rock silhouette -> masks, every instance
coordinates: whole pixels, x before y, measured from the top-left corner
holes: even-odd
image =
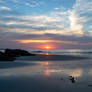
[[[6,55],[15,57],[22,56],[32,56],[36,54],[32,54],[25,50],[17,49],[6,49],[5,52]]]
[[[74,77],[73,76],[69,76],[72,83],[75,83],[76,82]]]
[[[16,57],[23,56],[34,56],[36,54],[32,54],[25,50],[17,49],[6,49],[4,53],[2,52],[0,52],[0,61],[12,61],[16,60]]]
[[[5,53],[0,52],[0,61],[13,61],[17,58],[9,56],[4,54]]]

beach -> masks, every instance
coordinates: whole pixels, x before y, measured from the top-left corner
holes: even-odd
[[[74,55],[63,55],[43,54],[39,54],[35,56],[26,56],[17,58],[14,62],[0,62],[0,91],[3,92],[83,92],[91,92],[92,90],[92,59],[90,54],[88,58],[88,56],[88,55],[80,56],[81,55],[72,56]],[[73,81],[71,78],[71,77],[74,78],[74,83]]]
[[[92,92],[92,0],[0,0],[0,92]]]

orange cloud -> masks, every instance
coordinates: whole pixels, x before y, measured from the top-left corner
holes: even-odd
[[[20,43],[25,43],[23,44],[30,43],[42,43],[53,42],[52,40],[19,40]]]
[[[77,42],[67,41],[55,40],[15,40],[18,41],[20,43],[26,44],[29,43],[56,43],[69,44],[80,44]]]

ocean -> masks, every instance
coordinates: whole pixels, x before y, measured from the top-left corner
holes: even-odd
[[[27,50],[30,52],[40,54],[50,54],[63,55],[91,55],[92,53],[92,49],[85,49],[87,50],[81,49],[63,49],[51,50],[47,50],[37,49],[35,50]]]

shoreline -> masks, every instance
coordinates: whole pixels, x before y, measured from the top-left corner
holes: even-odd
[[[75,60],[86,59],[90,59],[90,57],[79,56],[67,55],[62,55],[48,54],[49,55],[43,54],[37,54],[34,56],[22,56],[17,58],[17,60],[26,60],[30,61],[28,60],[35,61],[55,61],[68,60],[68,61],[71,60]]]
[[[55,53],[57,54],[51,53],[42,53],[44,52],[37,53],[33,53],[25,50],[19,49],[6,49],[5,52],[0,52],[0,62],[5,61],[3,62],[7,61],[5,62],[9,61],[22,60],[20,59],[24,60],[22,59],[26,60],[39,61],[50,61],[48,60],[52,61],[56,61],[67,60],[76,60],[85,59],[89,59],[90,57],[86,55],[79,55],[75,54],[77,55],[73,54],[71,55],[70,53],[70,55],[62,53],[64,54],[60,54],[62,55]]]

